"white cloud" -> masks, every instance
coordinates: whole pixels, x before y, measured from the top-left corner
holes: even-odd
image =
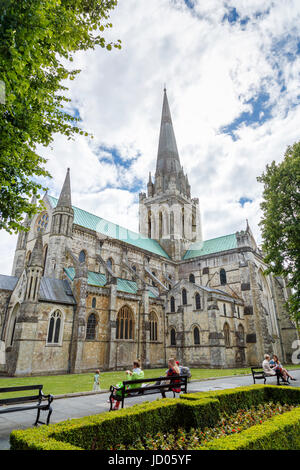
[[[122,49],[108,52],[100,48],[94,51],[82,52],[75,56],[74,67],[83,69],[80,74],[70,85],[71,106],[81,115],[83,127],[94,134],[94,140],[79,136],[73,142],[56,135],[52,150],[43,148],[43,155],[49,159],[47,167],[53,177],[49,184],[51,194],[58,195],[65,176],[66,168],[70,166],[74,204],[134,230],[138,230],[138,214],[137,181],[143,181],[145,190],[149,171],[154,174],[155,170],[164,81],[167,86],[169,100],[181,162],[189,177],[193,197],[199,197],[205,239],[243,229],[247,218],[256,237],[260,238],[258,224],[260,217],[259,205],[262,189],[256,178],[272,160],[280,161],[287,146],[299,139],[299,57],[291,59],[288,53],[296,54],[300,20],[300,2],[296,0],[279,1],[262,0],[211,0],[207,2],[195,0],[193,9],[188,9],[183,0],[120,0],[111,18],[114,27],[108,33],[112,39],[122,39]],[[265,109],[259,109],[257,123],[243,122],[235,129],[236,141],[219,130],[230,125],[243,113],[251,113],[262,91],[269,93],[269,120]],[[10,237],[1,235],[1,247],[6,259],[13,257],[14,243],[7,244]],[[222,18],[234,7],[240,19],[233,24]],[[7,261],[0,262],[0,273],[9,274]],[[238,202],[242,196],[253,200],[241,206]],[[246,17],[250,18],[242,26],[239,21]],[[108,150],[114,148],[115,156]]]

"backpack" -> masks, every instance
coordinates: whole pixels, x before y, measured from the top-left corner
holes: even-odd
[[[189,378],[191,377],[191,373],[189,367],[183,366],[181,366],[179,367],[180,371],[180,375],[185,375]]]

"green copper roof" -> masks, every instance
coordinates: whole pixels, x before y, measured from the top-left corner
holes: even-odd
[[[117,278],[117,291],[122,292],[136,294],[138,289],[137,290],[137,285],[135,281],[127,280],[128,279]],[[99,287],[104,287],[106,282],[106,277],[104,274],[92,272],[93,271],[88,271],[88,285]],[[71,281],[73,281],[75,274],[75,270],[72,266],[68,268],[64,268],[65,272]],[[157,297],[153,293],[149,288],[149,296],[153,298]]]
[[[186,252],[183,258],[185,260],[200,256],[202,256],[237,248],[237,242],[235,234],[231,234],[224,236],[220,237],[204,241],[205,242],[196,242],[190,245],[189,249]]]
[[[153,240],[108,221],[100,217],[83,210],[76,207],[72,206],[74,211],[74,223],[78,225],[89,229],[118,240],[125,242],[142,249],[166,258],[170,258],[156,240]],[[58,199],[52,196],[48,195],[48,198],[53,208],[57,206]]]

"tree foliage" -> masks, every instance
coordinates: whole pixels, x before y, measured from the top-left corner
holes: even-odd
[[[46,161],[37,151],[37,145],[48,146],[53,140],[53,134],[59,133],[71,138],[77,133],[84,134],[78,124],[78,119],[67,112],[64,106],[70,100],[65,96],[67,88],[63,83],[68,79],[73,80],[80,70],[68,70],[75,51],[93,49],[97,46],[110,50],[114,47],[121,48],[120,41],[107,42],[103,35],[106,28],[111,28],[108,15],[117,4],[117,0],[1,0],[0,11],[0,80],[5,89],[5,101],[0,102],[0,227],[10,232],[22,230],[22,221],[25,214],[31,217],[39,209],[29,201],[34,194],[39,198],[39,190],[44,189],[37,179],[50,176],[45,167]]]
[[[269,267],[266,271],[285,278],[292,294],[287,303],[288,310],[292,318],[299,321],[300,317],[300,141],[287,148],[284,159],[281,163],[277,164],[273,161],[271,165],[267,165],[264,173],[256,179],[264,184],[263,199],[261,206],[263,212],[263,216],[260,225],[262,228],[263,246],[263,250],[265,254],[265,260]]]

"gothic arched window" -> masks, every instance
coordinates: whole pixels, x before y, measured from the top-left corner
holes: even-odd
[[[182,292],[182,304],[185,305],[187,304],[187,293],[186,289],[183,289]]]
[[[157,317],[155,312],[150,312],[149,318],[150,330],[150,341],[157,341],[158,337],[158,322]]]
[[[244,345],[244,329],[243,325],[239,324],[238,328],[237,337],[238,341],[238,345],[240,346]]]
[[[160,240],[163,236],[163,217],[162,212],[159,212],[159,238]]]
[[[10,346],[12,346],[14,338],[15,330],[17,315],[19,310],[20,304],[16,304],[12,312],[11,317],[9,324],[8,335],[7,340],[7,344]]]
[[[230,329],[228,323],[225,323],[223,329],[224,336],[225,340],[225,345],[226,347],[230,347]]]
[[[189,282],[194,283],[195,283],[195,278],[194,274],[191,273],[189,277]]]
[[[127,306],[123,306],[118,313],[117,320],[116,338],[119,339],[134,339],[134,326],[133,315],[131,309]]]
[[[223,304],[223,311],[225,317],[227,313],[226,310],[226,304]]]
[[[176,333],[174,328],[171,328],[170,333],[170,345],[172,346],[176,346]]]
[[[220,283],[221,285],[225,285],[227,282],[226,271],[222,268],[220,271]]]
[[[96,336],[96,332],[97,320],[96,315],[93,313],[91,313],[88,318],[87,322],[86,335],[86,339],[89,340],[94,340]]]
[[[198,327],[196,327],[198,326],[194,327],[193,333],[194,337],[194,343],[195,345],[199,345],[200,343],[200,332]]]
[[[86,261],[86,255],[84,250],[82,250],[79,255],[79,262],[82,263]]]
[[[112,258],[109,258],[106,263],[107,267],[111,270],[113,269],[113,262]]]
[[[92,299],[92,308],[96,308],[96,299],[94,296]]]
[[[195,295],[195,304],[196,310],[202,309],[201,308],[201,300],[200,295],[201,294],[197,293]]]
[[[42,212],[38,217],[35,225],[36,231],[39,232],[39,231],[46,232],[49,220],[49,216],[48,216],[47,212]]]
[[[170,310],[173,314],[175,311],[175,300],[173,296],[170,298]]]
[[[172,211],[170,214],[170,235],[174,235],[174,214]]]
[[[48,329],[47,343],[50,344],[59,344],[61,339],[62,329],[62,316],[61,311],[57,310],[51,314]]]
[[[192,233],[194,234],[196,231],[196,219],[195,214],[192,214]]]

